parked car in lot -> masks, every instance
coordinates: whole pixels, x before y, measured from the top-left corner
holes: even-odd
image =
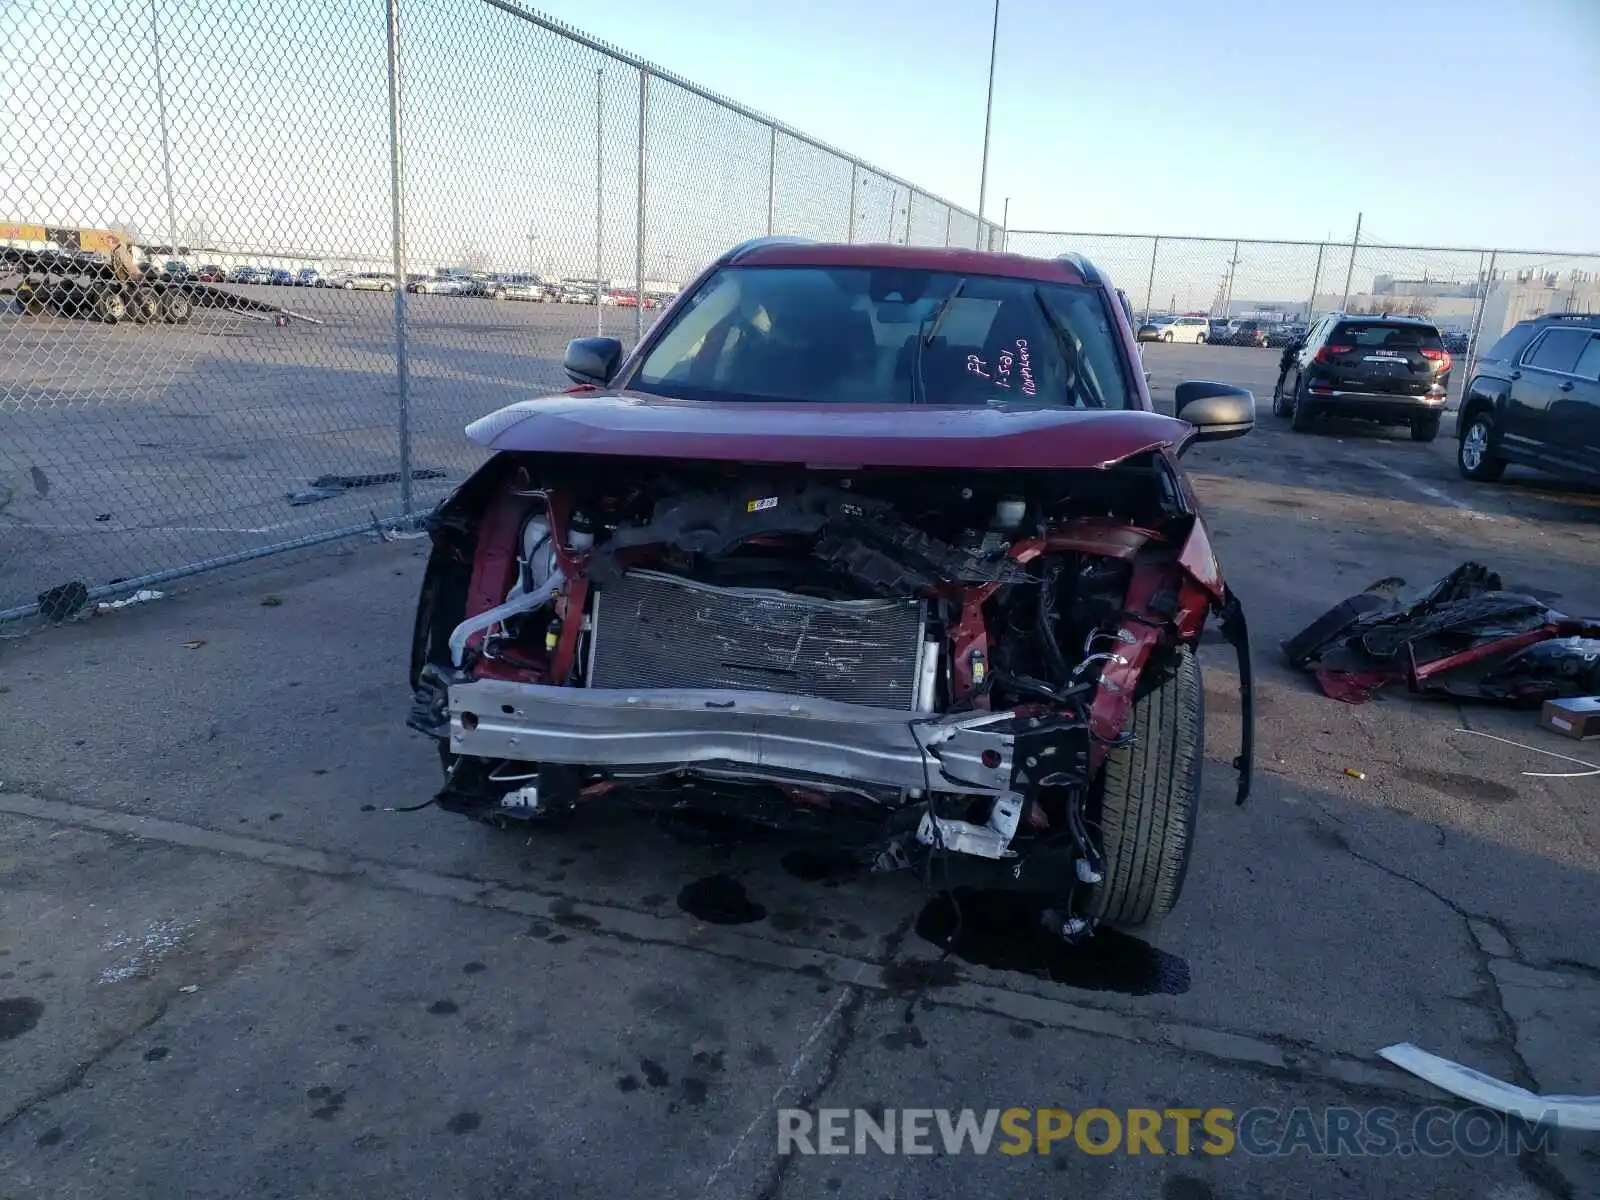
[[[1176,904],[1188,862],[1205,768],[1199,639],[1214,613],[1248,680],[1248,637],[1179,461],[1190,444],[1247,434],[1255,417],[1250,393],[1221,383],[1180,383],[1175,418],[1154,412],[1114,287],[1079,255],[1039,261],[945,248],[825,245],[764,237],[721,256],[630,354],[616,338],[578,338],[567,347],[565,370],[578,389],[512,405],[472,423],[467,434],[492,456],[436,510],[411,647],[412,726],[436,741],[445,776],[435,798],[441,808],[526,831],[602,796],[666,810],[697,806],[829,837],[839,853],[883,870],[944,868],[1050,897],[1069,938],[1098,922],[1135,928],[1156,922]],[[1248,793],[1254,704],[1242,689],[1239,800]]]
[[[408,282],[407,291],[414,294],[454,295],[461,293],[462,285],[459,279],[452,277],[425,277]]]
[[[266,283],[277,286],[293,286],[296,281],[295,273],[285,268],[276,268],[267,272]]]
[[[1290,418],[1295,432],[1308,432],[1320,416],[1339,416],[1409,426],[1413,440],[1426,442],[1435,439],[1446,403],[1452,359],[1433,323],[1408,317],[1368,317],[1333,314],[1316,321],[1299,347],[1285,352],[1273,398],[1273,414]]]
[[[1600,483],[1600,314],[1552,314],[1518,323],[1478,358],[1464,392],[1458,426],[1458,469],[1466,478],[1482,481],[1498,480],[1509,463],[1517,463],[1575,480]]]
[[[457,286],[456,295],[467,297],[488,297],[493,295],[494,286],[489,279],[475,276],[454,276]]]
[[[362,272],[346,276],[340,286],[347,290],[373,290],[392,293],[395,289],[395,275],[377,272]]]
[[[267,272],[261,268],[250,266],[241,266],[234,269],[229,276],[229,282],[244,284],[260,284],[266,282]]]
[[[194,275],[197,281],[203,283],[221,283],[227,281],[227,273],[219,264],[203,264]]]
[[[1442,331],[1441,335],[1444,347],[1453,355],[1459,358],[1467,356],[1471,347],[1469,334],[1463,332],[1447,331]]]
[[[294,281],[295,286],[318,287],[327,286],[324,276],[315,268],[307,267],[295,272]]]
[[[639,302],[634,291],[623,289],[613,289],[606,293],[603,302],[623,307],[636,307]],[[655,295],[645,293],[643,297],[643,307],[648,310],[660,308],[663,302]]]
[[[1193,344],[1203,344],[1208,340],[1210,323],[1205,317],[1179,316],[1171,319],[1170,323],[1162,331],[1161,341],[1166,342]]]
[[[1219,330],[1214,327],[1208,336],[1208,340],[1220,345],[1263,347],[1268,345],[1267,323],[1254,320],[1234,319],[1227,322]]]
[[[1171,317],[1151,317],[1136,328],[1136,339],[1141,342],[1167,341],[1172,339],[1162,336],[1169,331],[1177,318]]]
[[[1303,323],[1280,323],[1268,327],[1266,345],[1271,348],[1283,348],[1303,339],[1307,331],[1307,325]]]
[[[558,298],[559,290],[551,287],[534,274],[506,274],[492,278],[490,285],[490,293],[493,298],[537,302],[552,302]]]

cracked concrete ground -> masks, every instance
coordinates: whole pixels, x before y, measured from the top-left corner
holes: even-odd
[[[1600,761],[1599,753],[1539,731],[1529,715],[1395,697],[1354,709],[1320,697],[1275,658],[1275,644],[1335,600],[1388,573],[1421,582],[1473,556],[1574,611],[1600,612],[1600,526],[1593,495],[1527,479],[1489,490],[1454,480],[1447,450],[1351,430],[1304,439],[1266,417],[1256,436],[1190,456],[1231,577],[1253,618],[1262,711],[1258,796],[1242,810],[1231,803],[1238,713],[1230,655],[1206,650],[1209,766],[1196,856],[1181,907],[1151,939],[1029,972],[1008,961],[934,963],[929,901],[910,881],[821,874],[785,840],[672,836],[644,818],[598,813],[538,838],[500,834],[433,811],[385,812],[427,799],[437,770],[430,747],[404,730],[406,640],[421,561],[418,543],[367,546],[286,559],[143,608],[0,647],[0,1186],[6,1200],[114,1196],[810,1196],[1368,1197],[1600,1196],[1600,1157],[1592,1144],[1567,1136],[1552,1155],[1318,1156],[1087,1154],[1070,1142],[1020,1156],[778,1156],[776,1108],[1391,1108],[1407,1119],[1443,1098],[1375,1057],[1378,1046],[1406,1040],[1538,1091],[1600,1091],[1600,781],[1530,777],[1553,762],[1469,731]],[[765,916],[745,925],[705,924],[678,907],[684,886],[718,875],[737,881]],[[1158,383],[1187,363],[1147,354]]]

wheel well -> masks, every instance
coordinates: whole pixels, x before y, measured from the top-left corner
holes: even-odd
[[[1462,406],[1458,423],[1458,427],[1463,433],[1470,419],[1478,414],[1487,410],[1492,417],[1496,402],[1494,398],[1476,394],[1470,394]]]

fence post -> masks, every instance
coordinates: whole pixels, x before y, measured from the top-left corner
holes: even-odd
[[[1494,280],[1498,250],[1490,252],[1487,275],[1480,273],[1480,293],[1469,340],[1466,369],[1463,377],[1462,394],[1464,400],[1466,386],[1469,382],[1478,356],[1478,345],[1487,296]]]
[[[1362,219],[1362,214],[1359,213],[1351,246],[1351,255],[1347,272],[1343,296],[1340,307],[1340,312],[1344,312],[1348,305],[1348,300],[1358,248]]]
[[[595,255],[596,301],[597,318],[596,336],[603,334],[603,306],[600,302],[599,282],[603,275],[603,223],[604,211],[603,188],[603,69],[597,68],[596,117],[596,228]]]
[[[1318,288],[1320,284],[1320,275],[1326,249],[1326,243],[1319,243],[1318,252],[1309,302],[1306,317],[1307,326],[1314,321],[1315,317],[1316,300]]]
[[[910,245],[911,232],[912,212],[914,205],[915,189],[908,189],[908,201],[906,213],[904,244]]]
[[[639,100],[637,148],[636,277],[635,319],[635,344],[642,339],[644,326],[644,297],[643,293],[646,223],[647,152],[647,119],[649,100],[649,72],[641,67],[639,74]]]
[[[776,152],[777,140],[777,127],[774,125],[769,127],[770,138],[769,143],[769,169],[766,231],[768,236],[772,236],[774,232]]]
[[[849,198],[849,209],[847,241],[853,244],[855,240],[856,224],[856,191],[858,184],[858,165],[852,160],[852,167]]]
[[[396,374],[398,402],[397,429],[401,501],[403,514],[409,517],[413,511],[406,296],[406,269],[407,265],[403,171],[399,0],[387,0],[386,15],[388,59],[387,74],[390,125],[392,260],[395,279],[394,308]]]
[[[1160,241],[1160,237],[1158,234],[1153,240],[1151,259],[1148,277],[1146,300],[1144,308],[1144,320],[1147,324],[1150,319],[1153,291],[1153,286]]]
[[[950,244],[951,223],[952,215],[952,209],[947,206],[946,217],[946,224],[944,244],[947,248]]]
[[[1231,307],[1231,300],[1235,282],[1236,270],[1239,260],[1239,240],[1234,240],[1233,251],[1229,264],[1229,271],[1227,277],[1226,292],[1223,311],[1223,316],[1228,318]]]

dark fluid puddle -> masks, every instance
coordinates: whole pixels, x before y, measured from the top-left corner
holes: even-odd
[[[34,1028],[44,1011],[44,1004],[32,997],[0,998],[0,1042],[18,1037]]]
[[[686,885],[680,892],[677,899],[679,907],[688,914],[706,923],[728,925],[752,923],[764,919],[768,913],[765,908],[748,897],[742,885],[730,876],[716,874]]]
[[[953,958],[997,970],[1010,970],[1085,990],[1116,992],[1129,995],[1177,995],[1189,991],[1191,978],[1187,961],[1126,934],[1106,928],[1097,929],[1091,937],[1071,945],[1045,929],[1040,922],[1041,902],[1036,898],[1011,892],[958,889],[954,896],[960,910],[960,929],[954,945],[948,944],[957,927],[956,907],[949,893],[939,894],[924,907],[916,923],[916,934],[943,951],[948,945]]]

